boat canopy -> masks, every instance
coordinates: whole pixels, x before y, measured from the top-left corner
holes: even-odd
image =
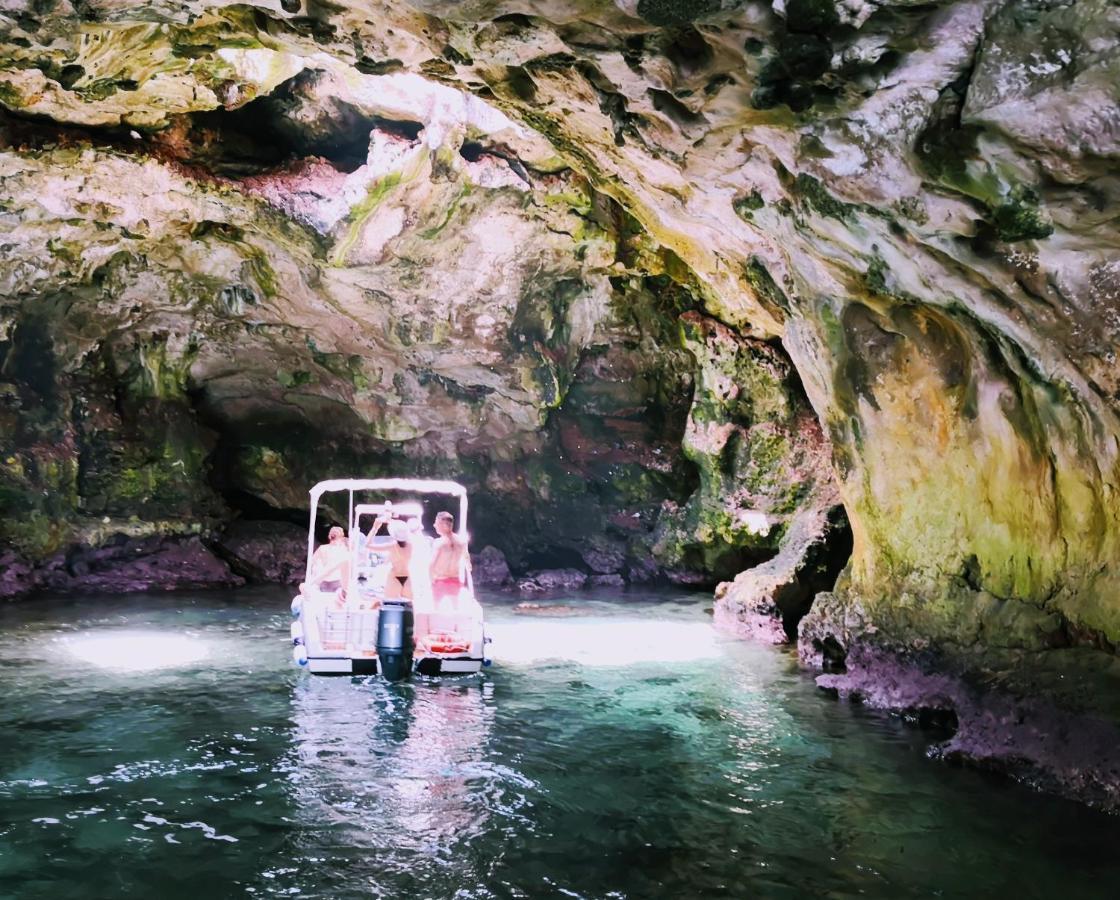
[[[354,492],[383,491],[405,491],[424,494],[442,494],[459,498],[459,512],[458,533],[466,540],[467,509],[468,505],[466,488],[456,482],[443,480],[403,478],[352,478],[327,480],[317,483],[310,491],[310,510],[306,574],[309,579],[311,572],[311,563],[314,552],[314,540],[318,503],[324,493],[345,492],[349,493],[348,522],[353,529],[355,507]]]
[[[461,485],[453,481],[401,478],[379,478],[377,479],[333,479],[320,482],[313,487],[310,492],[312,503],[316,503],[323,493],[342,491],[391,490],[408,490],[423,493],[440,493],[460,497],[466,497],[466,489]]]
[[[423,507],[421,503],[406,502],[393,503],[392,510],[395,517],[418,517],[423,515]],[[354,525],[362,515],[376,515],[385,511],[384,503],[368,504],[361,503],[354,506]]]

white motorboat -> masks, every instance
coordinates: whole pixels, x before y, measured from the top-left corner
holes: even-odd
[[[432,539],[422,532],[424,505],[418,497],[447,496],[459,500],[457,537],[466,545],[468,504],[466,490],[456,482],[419,479],[385,478],[377,479],[337,479],[320,482],[311,489],[306,577],[291,605],[293,620],[291,630],[293,662],[315,674],[378,674],[395,681],[414,673],[428,676],[476,673],[489,664],[483,612],[475,594],[467,555],[464,551],[457,595],[434,597],[429,569]],[[328,493],[344,493],[348,496],[346,533],[349,558],[346,577],[335,581],[319,581],[314,570],[316,517],[321,499]],[[375,540],[373,524],[379,518],[407,523],[409,548],[408,581],[411,585],[412,599],[386,597],[387,580],[392,576],[387,542]],[[385,494],[406,495],[402,500],[388,500]]]

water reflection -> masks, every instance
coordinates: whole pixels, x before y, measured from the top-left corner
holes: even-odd
[[[70,895],[188,900],[201,896],[422,897],[872,896],[1099,896],[1115,880],[1120,821],[924,759],[924,737],[891,719],[823,699],[787,654],[715,637],[701,603],[641,602],[634,596],[564,601],[574,612],[545,621],[490,603],[497,664],[480,680],[398,683],[308,677],[288,661],[286,595],[213,595],[0,606],[0,677],[6,690],[0,726],[0,896],[50,900]],[[73,641],[129,636],[196,639],[209,651],[204,659],[137,673],[87,665],[62,650]]]
[[[586,666],[630,666],[652,664],[687,663],[715,659],[719,656],[719,637],[707,623],[693,623],[631,620],[609,621],[580,619],[522,620],[512,622],[490,622],[487,629],[494,642],[494,653],[504,666],[526,666],[552,660],[562,660]]]
[[[486,832],[491,814],[490,788],[502,778],[487,762],[494,714],[491,685],[476,678],[455,681],[391,684],[375,679],[364,680],[305,678],[293,686],[292,707],[295,728],[289,768],[294,812],[300,825],[298,851],[309,859],[331,860],[354,876],[354,868],[369,868],[371,877],[398,885],[402,876],[432,878],[434,869],[462,865],[455,851]]]

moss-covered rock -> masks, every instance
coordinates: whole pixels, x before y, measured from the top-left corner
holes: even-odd
[[[719,11],[722,5],[721,0],[637,0],[637,14],[650,23],[661,26],[673,26],[689,24],[697,19]]]
[[[729,577],[776,552],[792,514],[807,497],[823,492],[834,497],[827,447],[806,407],[786,360],[769,345],[741,337],[718,322],[690,312],[680,318],[680,340],[696,360],[697,376],[681,449],[698,469],[700,486],[685,505],[668,504],[659,525],[654,550],[655,557],[670,571],[694,570],[696,577]]]

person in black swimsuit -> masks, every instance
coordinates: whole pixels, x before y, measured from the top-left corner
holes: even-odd
[[[394,520],[389,523],[389,541],[387,545],[379,541],[378,545],[386,548],[390,564],[390,572],[387,580],[384,597],[388,600],[400,598],[412,600],[413,594],[409,570],[413,550],[407,525],[403,521]]]

